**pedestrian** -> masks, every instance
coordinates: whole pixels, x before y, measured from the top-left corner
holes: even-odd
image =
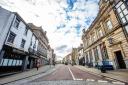
[[[39,68],[39,59],[37,59],[36,67],[38,71]]]

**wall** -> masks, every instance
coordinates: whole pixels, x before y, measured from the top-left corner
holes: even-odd
[[[15,15],[11,14],[12,13],[0,7],[0,52],[2,48],[7,35],[12,21],[14,16]]]

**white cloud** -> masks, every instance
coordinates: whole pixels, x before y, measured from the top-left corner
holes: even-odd
[[[96,0],[76,0],[78,1],[74,3],[74,5],[73,9],[69,11],[65,11],[68,6],[67,1],[65,0],[1,0],[0,3],[1,6],[12,11],[15,11],[19,13],[24,20],[28,23],[32,22],[33,23],[38,26],[42,26],[44,30],[48,31],[47,32],[47,35],[49,39],[51,47],[55,48],[60,47],[63,45],[67,46],[64,50],[63,48],[63,53],[57,50],[55,50],[56,54],[63,57],[64,56],[70,52],[72,47],[76,47],[80,45],[81,41],[82,30],[83,28],[87,28],[89,26],[87,22],[85,24],[85,21],[89,21],[89,23],[91,23],[93,19],[91,19],[97,15],[98,7],[97,3],[94,1],[98,1]],[[57,29],[58,26],[60,26],[60,24],[64,24],[66,26],[63,28]],[[75,28],[76,24],[80,24],[82,28],[78,29]],[[66,19],[67,15],[72,17],[69,19],[71,20]],[[80,33],[77,32],[80,31]]]

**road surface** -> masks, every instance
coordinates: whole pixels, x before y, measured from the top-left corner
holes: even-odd
[[[101,76],[92,74],[87,71],[80,70],[80,69],[74,66],[68,65],[57,65],[55,68],[55,70],[51,71],[49,74],[45,75],[42,76],[41,74],[36,76],[35,77],[37,78],[32,77],[34,78],[29,79],[31,78],[21,80],[19,81],[8,84],[9,85],[124,85],[123,83],[119,84],[114,84],[112,83],[116,81],[110,79],[106,79],[106,78]]]

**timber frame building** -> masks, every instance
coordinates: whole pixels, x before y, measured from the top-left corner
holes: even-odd
[[[103,64],[103,61],[106,61],[114,67],[114,69],[124,69],[128,68],[128,4],[127,0],[100,0],[99,5],[99,12],[97,16],[90,26],[86,31],[84,29],[83,32],[82,39],[84,46],[84,50],[85,64],[91,66],[95,67]]]

